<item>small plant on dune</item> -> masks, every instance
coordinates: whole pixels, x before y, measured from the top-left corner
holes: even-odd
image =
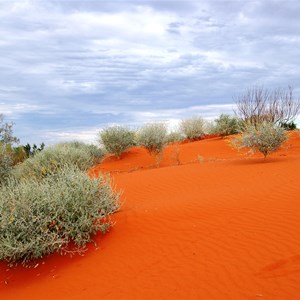
[[[134,141],[135,137],[135,133],[132,131],[126,128],[119,126],[115,126],[107,128],[100,132],[100,143],[102,143],[107,151],[107,152],[116,155],[118,159],[122,156],[120,155],[129,148],[135,145]]]
[[[238,148],[246,148],[244,147],[250,148],[250,152],[255,152],[259,151],[263,154],[265,158],[272,152],[280,148],[282,144],[287,138],[286,132],[283,128],[272,123],[262,122],[264,123],[253,125],[248,126],[243,134],[232,141],[233,145]]]
[[[219,135],[222,136],[226,136],[236,134],[240,132],[241,130],[241,122],[238,118],[225,114],[221,114],[215,121],[214,133]]]
[[[180,131],[172,131],[174,132],[170,132],[167,136],[167,143],[174,143],[183,141],[185,137]]]
[[[41,179],[49,175],[58,172],[62,168],[67,165],[72,165],[77,166],[80,170],[85,171],[90,167],[101,160],[103,156],[103,151],[95,146],[93,145],[87,145],[83,143],[79,142],[69,142],[65,143],[62,143],[49,147],[42,151],[37,153],[33,156],[27,159],[21,164],[17,166],[14,170],[14,176],[19,179],[24,178],[32,178]]]
[[[180,148],[178,143],[177,143],[173,145],[172,157],[174,161],[175,161],[177,165],[180,165],[181,164],[180,157]]]
[[[0,187],[0,259],[12,264],[20,263],[27,265],[30,261],[44,256],[57,251],[61,254],[83,252],[86,244],[97,231],[106,232],[111,224],[108,216],[118,208],[118,201],[119,195],[113,191],[108,181],[101,177],[94,180],[74,166],[69,166],[39,181],[34,178],[28,178],[19,182],[10,177],[5,186]],[[71,241],[76,245],[71,250],[69,245]]]
[[[167,129],[165,124],[163,123],[151,123],[153,124],[148,124],[141,128],[140,129],[137,134],[137,141],[138,145],[142,146],[147,149],[150,154],[154,154],[156,156],[157,164],[158,166],[160,163],[161,158],[162,160],[162,156],[163,150],[167,143]]]
[[[180,129],[181,131],[188,140],[196,140],[200,139],[204,136],[205,132],[205,122],[203,118],[199,117],[194,117],[181,121],[180,125]]]

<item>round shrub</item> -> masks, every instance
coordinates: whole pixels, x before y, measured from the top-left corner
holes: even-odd
[[[204,130],[205,124],[205,122],[203,118],[199,117],[194,117],[184,120],[182,120],[180,124],[180,129],[181,131],[185,136],[188,140],[195,140],[199,139],[203,137],[205,133],[205,128]]]
[[[170,132],[167,136],[167,143],[172,143],[179,142],[184,140],[184,136],[181,132],[177,131],[172,131],[174,132]]]
[[[100,143],[102,143],[107,151],[107,152],[116,155],[119,159],[121,155],[121,154],[129,148],[133,146],[134,146],[135,133],[132,131],[126,128],[119,126],[114,126],[105,129],[100,132]]]
[[[153,153],[157,154],[161,153],[168,141],[167,136],[167,129],[165,124],[161,123],[152,123],[146,125],[139,130],[137,134],[137,141],[139,145],[145,147],[151,155]]]
[[[103,156],[103,152],[94,145],[87,145],[83,143],[79,142],[69,142],[67,143],[62,143],[49,147],[42,151],[37,153],[32,157],[29,158],[15,168],[14,175],[18,178],[35,178],[40,179],[57,172],[63,167],[67,165],[73,165],[77,166],[80,170],[85,171],[90,167],[101,160]]]
[[[215,125],[216,123],[214,130],[215,134],[217,134],[221,136],[226,136],[236,134],[239,132],[240,132],[241,126],[241,121],[235,117],[229,116],[231,115],[221,114],[215,121]]]
[[[262,122],[264,123],[253,125],[248,126],[244,134],[241,136],[233,140],[233,145],[239,148],[247,147],[251,149],[251,152],[255,152],[259,151],[263,154],[265,158],[272,152],[278,149],[281,145],[287,138],[287,133],[283,128],[272,123]]]
[[[26,264],[32,260],[54,252],[64,254],[69,252],[74,253],[83,251],[86,244],[97,231],[106,232],[111,224],[108,217],[118,206],[118,194],[114,192],[108,182],[103,178],[94,179],[90,178],[84,173],[74,166],[70,166],[39,181],[34,178],[24,180],[20,182],[10,178],[5,186],[0,188],[0,259],[13,264],[19,263]],[[72,240],[75,245],[71,250],[69,244]]]

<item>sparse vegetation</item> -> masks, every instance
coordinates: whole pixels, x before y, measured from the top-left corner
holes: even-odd
[[[184,140],[184,135],[179,131],[172,131],[174,132],[170,132],[167,136],[167,143],[172,143],[179,142]]]
[[[222,114],[215,120],[214,133],[219,135],[222,136],[226,136],[235,134],[241,131],[241,121],[237,118],[226,114]]]
[[[0,186],[1,186],[5,183],[11,172],[13,164],[12,157],[7,152],[6,147],[5,145],[0,143]]]
[[[42,151],[37,153],[33,156],[27,159],[21,164],[16,167],[14,171],[14,175],[19,179],[24,178],[35,178],[38,180],[43,178],[51,174],[54,174],[67,165],[73,165],[77,166],[80,170],[85,171],[90,167],[97,163],[102,159],[103,155],[103,151],[95,146],[93,145],[89,145],[79,142],[71,142],[67,143],[62,143],[49,147]]]
[[[82,172],[76,166],[69,166],[59,170],[56,174],[52,174],[42,180],[38,180],[34,177],[19,182],[12,178],[7,181],[6,185],[1,187],[0,192],[0,260],[4,260],[12,264],[21,263],[26,265],[32,260],[54,252],[65,253],[83,252],[86,244],[97,231],[106,232],[111,224],[107,216],[118,208],[118,199],[119,195],[112,190],[109,184],[104,178],[92,179]],[[74,241],[75,247],[68,248],[70,241]]]
[[[166,125],[162,123],[151,123],[153,124],[148,124],[141,128],[140,129],[137,134],[137,141],[139,145],[145,147],[151,155],[153,153],[156,154],[162,152],[163,149],[167,143],[167,132]]]
[[[205,122],[203,118],[199,117],[191,117],[193,118],[186,119],[181,121],[180,125],[180,129],[181,131],[184,135],[186,139],[191,140],[195,140],[200,139],[204,136],[205,132]]]
[[[100,143],[102,143],[107,151],[107,152],[116,155],[119,159],[121,156],[121,154],[129,148],[135,145],[134,138],[135,140],[135,133],[132,131],[126,128],[119,126],[114,126],[105,129],[101,132],[100,133]]]
[[[283,128],[272,123],[262,122],[264,123],[253,125],[249,125],[244,134],[240,136],[233,140],[233,146],[240,148],[246,148],[244,147],[250,148],[250,152],[255,152],[259,151],[263,154],[265,158],[272,152],[278,149],[287,138],[286,132]]]
[[[280,126],[286,130],[290,131],[295,130],[297,130],[297,126],[295,122],[291,121],[292,122],[288,122],[280,123]]]
[[[287,124],[293,121],[299,113],[300,109],[300,99],[294,99],[292,88],[290,86],[286,89],[270,89],[260,86],[255,86],[247,89],[245,93],[234,97],[237,107],[237,113],[243,121],[251,125],[257,126],[259,124],[263,122],[273,123],[277,125],[282,124]]]
[[[43,150],[44,150],[45,146],[44,142],[43,144],[42,142],[39,147],[35,144],[33,144],[32,148],[31,146],[28,142],[23,148],[27,156],[28,157],[33,156],[37,153]]]

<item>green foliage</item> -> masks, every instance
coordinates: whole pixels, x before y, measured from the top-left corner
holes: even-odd
[[[33,144],[32,148],[31,146],[28,142],[23,148],[27,156],[28,157],[32,156],[41,151],[44,150],[45,146],[45,144],[43,143],[40,144],[40,147],[39,147],[35,144]]]
[[[11,172],[13,164],[13,161],[11,155],[7,152],[6,145],[0,142],[0,185],[1,187],[5,183]]]
[[[295,122],[291,121],[292,122],[284,122],[280,123],[280,126],[286,130],[290,131],[298,129],[297,128],[297,126]]]
[[[165,124],[161,123],[152,123],[146,125],[139,130],[137,134],[137,141],[139,145],[145,147],[151,155],[152,154],[157,154],[161,153],[168,141],[167,136],[167,129]]]
[[[181,121],[180,125],[180,129],[181,131],[188,140],[195,140],[200,139],[204,136],[205,132],[204,126],[205,128],[205,122],[203,118],[199,117],[191,117],[193,118],[186,119]]]
[[[25,265],[32,260],[57,251],[62,254],[69,253],[82,252],[86,244],[97,231],[106,232],[111,224],[107,216],[118,208],[118,194],[113,191],[109,183],[105,178],[92,179],[75,167],[69,166],[41,180],[37,180],[33,177],[19,182],[14,179],[10,178],[5,186],[0,187],[0,260],[4,260],[12,264],[21,263]],[[70,250],[69,244],[71,240],[76,246]]]
[[[258,151],[262,153],[265,158],[272,152],[278,149],[281,145],[287,138],[286,131],[281,127],[277,126],[272,123],[262,122],[264,123],[249,126],[243,135],[233,140],[233,145],[239,148],[243,148],[246,147],[250,148],[252,152]]]
[[[33,156],[29,158],[15,168],[14,173],[17,178],[33,178],[40,179],[54,173],[58,172],[62,168],[67,165],[73,165],[77,166],[80,170],[85,171],[90,167],[97,163],[101,160],[103,156],[103,152],[94,145],[87,145],[83,143],[79,142],[69,142],[67,143],[62,143],[49,147],[42,151],[37,153]]]
[[[215,121],[215,129],[214,127],[215,134],[217,134],[221,136],[226,136],[235,134],[240,132],[241,128],[241,122],[238,118],[225,114],[221,114]]]
[[[180,132],[178,131],[174,131],[170,133],[167,136],[167,143],[171,143],[183,141],[184,139],[184,135]]]
[[[119,159],[121,155],[121,154],[129,148],[135,145],[134,138],[135,140],[135,133],[132,131],[126,128],[119,126],[115,126],[107,128],[100,132],[100,143],[102,143],[107,151],[112,154],[116,155]]]

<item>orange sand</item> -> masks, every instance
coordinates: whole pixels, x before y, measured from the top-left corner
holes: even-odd
[[[132,149],[119,160],[109,156],[101,165],[94,167],[94,173],[111,171],[116,187],[124,190],[123,197],[124,203],[120,211],[112,217],[117,223],[106,236],[97,235],[98,249],[91,245],[84,256],[77,256],[72,258],[53,255],[39,262],[39,266],[31,269],[17,268],[8,271],[5,264],[0,264],[0,299],[199,299],[300,299],[300,134],[294,133],[283,149],[273,154],[264,162],[260,155],[247,157],[231,149],[227,139],[212,138],[201,141],[173,146],[167,148],[160,168],[153,167],[155,160],[144,150],[137,148]]]

